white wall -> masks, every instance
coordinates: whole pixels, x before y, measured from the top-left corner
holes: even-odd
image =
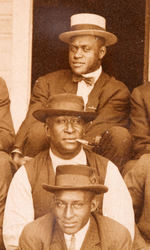
[[[31,67],[32,45],[32,24],[33,0],[0,0],[0,76],[6,81],[9,91],[11,102],[11,110],[14,126],[16,132],[24,119],[26,114],[30,97],[31,83]]]

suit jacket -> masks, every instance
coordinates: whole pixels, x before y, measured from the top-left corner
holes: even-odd
[[[135,214],[135,219],[139,230],[145,240],[150,243],[150,166],[149,168],[150,162],[150,154],[145,154],[137,161],[135,167],[134,167],[129,171],[127,173],[124,178],[125,181],[130,192],[133,202],[133,206]]]
[[[118,81],[113,77],[109,76],[103,72],[102,72],[93,89],[89,95],[88,102],[86,106],[87,111],[95,110],[99,113],[97,117],[92,123],[88,123],[86,129],[86,139],[92,138],[97,135],[101,135],[104,131],[111,127],[116,125],[125,127],[128,126],[129,104],[129,91],[125,85],[122,82]],[[77,90],[77,84],[72,82],[72,72],[69,70],[60,70],[46,75],[38,79],[35,84],[32,94],[28,112],[26,118],[22,124],[17,134],[16,139],[15,147],[23,151],[24,144],[26,140],[28,132],[34,123],[40,123],[32,115],[33,111],[43,108],[43,106],[47,105],[47,101],[51,95],[62,93],[72,93],[76,94]]]
[[[0,80],[0,151],[10,152],[14,143],[14,138],[15,136],[14,131],[13,124],[10,111],[10,101],[7,87],[5,82],[1,77]]]
[[[133,136],[134,140],[134,146],[135,158],[139,158],[142,154],[149,153],[150,153],[150,84],[146,82],[146,84],[141,85],[133,90],[131,97],[131,108],[130,121],[131,119],[130,131]]]
[[[80,250],[130,250],[132,245],[130,235],[127,229],[120,224],[113,220],[109,218],[95,214],[93,214],[90,219],[90,225],[85,237]],[[19,249],[22,250],[67,250],[63,234],[56,221],[54,217],[50,213],[41,217],[27,225],[24,229],[20,237],[19,245]]]

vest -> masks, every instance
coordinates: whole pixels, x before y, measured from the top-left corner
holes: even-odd
[[[25,166],[30,184],[31,186],[33,201],[35,214],[35,219],[49,212],[53,206],[53,194],[43,189],[42,186],[43,183],[51,185],[55,185],[55,175],[51,159],[49,154],[49,150],[46,150],[41,152],[34,158],[31,161],[27,162]],[[106,173],[108,160],[105,158],[90,151],[86,149],[84,149],[87,159],[87,165],[89,165],[95,168],[98,176],[99,176],[99,183],[104,185]],[[101,215],[102,213],[102,209],[103,195],[104,194],[100,195],[100,202],[98,210]]]

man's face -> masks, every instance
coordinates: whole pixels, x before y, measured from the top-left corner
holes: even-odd
[[[92,72],[99,68],[101,61],[102,58],[105,54],[103,50],[104,50],[104,46],[102,46],[103,43],[104,42],[99,39],[98,39],[94,36],[85,35],[83,36],[72,37],[72,41],[69,47],[69,60],[70,66],[73,72],[79,75],[82,74],[84,74]]]
[[[75,140],[81,138],[82,138],[83,132],[84,121],[81,117],[71,116],[54,116],[50,118],[49,117],[48,126],[48,133],[50,137],[50,143],[53,154],[54,153],[58,156],[65,159],[70,159],[77,155],[81,148],[81,147],[80,143]]]
[[[89,219],[91,212],[95,210],[97,206],[97,202],[96,199],[91,192],[85,191],[74,190],[70,190],[66,191],[67,190],[63,190],[61,191],[57,191],[55,194],[55,211],[56,219],[60,227],[64,233],[69,234],[73,234],[77,232],[82,228],[85,226]]]

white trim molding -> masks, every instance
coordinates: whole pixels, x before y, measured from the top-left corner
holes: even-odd
[[[33,7],[33,0],[13,0],[13,16],[12,21],[13,19],[12,30],[12,81],[10,87],[11,110],[14,126],[16,133],[19,128],[26,115],[30,98],[31,86],[31,72],[32,50],[32,29]]]

